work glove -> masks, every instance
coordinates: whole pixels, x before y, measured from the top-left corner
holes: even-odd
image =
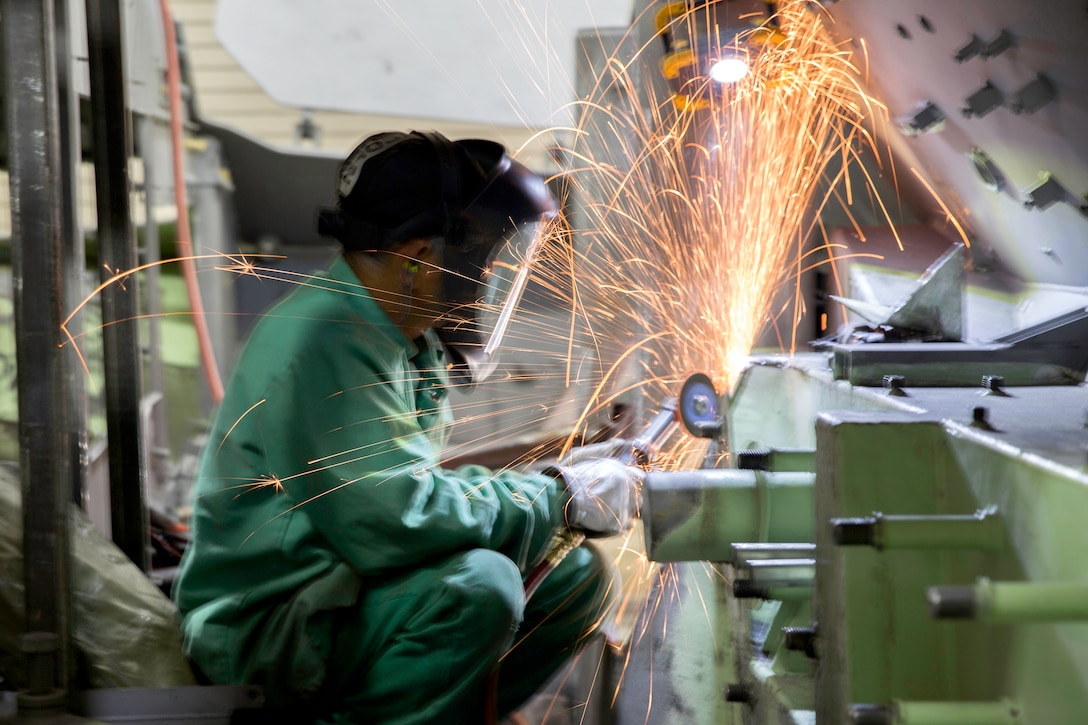
[[[570,495],[565,511],[568,528],[604,536],[621,533],[629,529],[638,511],[641,484],[644,478],[643,470],[612,458],[597,458],[579,462],[569,466],[558,466],[553,468],[564,483]]]
[[[614,458],[633,450],[633,440],[621,438],[611,438],[600,442],[579,446],[572,447],[559,461],[560,466],[571,466],[591,459],[608,458]]]

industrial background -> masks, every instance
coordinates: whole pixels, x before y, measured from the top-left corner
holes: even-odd
[[[679,420],[645,480],[640,525],[610,546],[626,579],[625,602],[605,645],[589,650],[525,712],[538,723],[738,723],[1060,724],[1088,722],[1088,392],[1088,5],[1072,0],[747,1],[743,0],[425,0],[410,4],[342,0],[3,0],[0,4],[4,111],[0,142],[0,722],[223,723],[272,719],[255,688],[197,686],[182,655],[169,588],[184,539],[191,481],[220,386],[257,315],[337,251],[315,232],[315,208],[332,203],[338,161],[374,130],[415,129],[498,140],[555,188],[568,224],[535,275],[495,383],[453,395],[460,416],[449,459],[522,466],[549,441],[637,431],[675,403]]]

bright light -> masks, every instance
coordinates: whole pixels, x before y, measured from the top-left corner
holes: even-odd
[[[712,65],[710,69],[710,77],[715,81],[719,83],[726,84],[736,83],[748,74],[748,65],[744,60],[737,57],[727,57],[719,60]]]

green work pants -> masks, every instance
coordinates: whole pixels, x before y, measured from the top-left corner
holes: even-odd
[[[556,671],[588,642],[605,617],[615,594],[612,565],[593,548],[584,545],[571,552],[541,584],[529,603],[525,603],[522,576],[512,560],[492,550],[473,550],[374,584],[366,580],[356,606],[340,610],[323,688],[313,703],[330,709],[318,714],[322,723],[368,723],[387,725],[482,723],[485,698],[491,673],[499,667],[498,709],[501,716],[515,709],[545,684]]]

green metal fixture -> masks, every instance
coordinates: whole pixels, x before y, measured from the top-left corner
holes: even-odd
[[[647,475],[643,490],[642,516],[649,560],[660,562],[693,561],[727,561],[733,558],[733,544],[739,542],[783,542],[812,541],[814,525],[813,496],[814,475],[810,473],[771,473],[722,469],[702,469],[691,471],[652,472]]]
[[[1017,725],[1023,721],[1020,717],[1021,709],[1017,703],[1007,699],[995,702],[955,702],[895,701],[891,707],[875,705],[856,705],[851,708],[851,721],[856,725]]]
[[[996,583],[981,577],[974,586],[933,586],[926,591],[931,615],[939,619],[967,618],[993,624],[1011,624],[1033,622],[1072,622],[1088,620],[1088,584],[1053,582],[1008,582]]]
[[[886,516],[880,513],[867,517],[832,520],[833,537],[837,545],[867,545],[879,549],[963,549],[996,550],[1003,545],[1003,529],[995,508],[991,507],[969,515],[950,515],[920,516],[898,515]]]

